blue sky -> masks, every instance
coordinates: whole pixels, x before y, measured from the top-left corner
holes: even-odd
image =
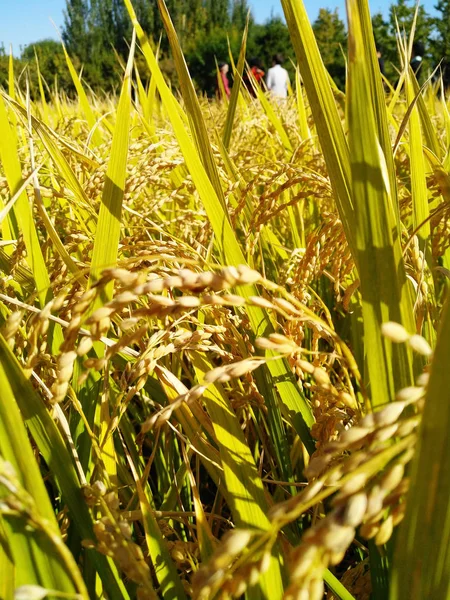
[[[7,49],[12,42],[15,55],[20,53],[20,47],[46,37],[57,38],[55,30],[49,19],[51,17],[60,28],[63,23],[63,10],[66,4],[64,0],[0,0],[0,44],[2,41]],[[270,17],[271,13],[282,15],[280,0],[248,0],[257,21],[262,22]],[[320,6],[332,9],[338,8],[341,17],[345,16],[345,0],[305,0],[306,7],[312,20],[316,18]],[[371,0],[370,4],[372,12],[382,11],[386,13],[392,0]],[[427,10],[431,12],[436,0],[424,0],[422,3]]]

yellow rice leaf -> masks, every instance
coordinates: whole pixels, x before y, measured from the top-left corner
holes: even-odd
[[[8,94],[14,101],[15,97],[15,90],[14,67],[14,61],[12,49],[12,46],[10,46],[10,51],[8,67]],[[11,115],[10,117],[12,125],[13,135],[17,137],[16,125],[17,127],[17,119],[15,113],[11,111]]]
[[[440,160],[443,160],[445,154],[442,144],[431,119],[432,112],[429,110],[422,95],[422,88],[420,88],[416,78],[413,73],[410,73],[414,94],[417,98],[417,106],[420,117],[423,136],[425,144]],[[443,109],[444,113],[448,110],[444,101],[443,104]]]
[[[399,236],[401,233],[400,216],[398,203],[397,190],[397,182],[388,123],[389,116],[386,106],[386,95],[384,89],[377,56],[369,6],[367,0],[358,0],[358,9],[360,12],[360,20],[362,32],[362,41],[364,45],[365,53],[365,63],[368,75],[368,84],[370,87],[370,96],[372,100],[375,119],[376,129],[378,140],[385,158],[391,198],[393,209],[395,214],[398,231]]]
[[[185,102],[188,106],[187,115],[190,128],[197,150],[209,179],[222,206],[225,210],[225,199],[217,167],[211,147],[200,107],[192,81],[189,76],[187,67],[178,39],[177,35],[166,6],[164,0],[157,0],[163,22],[167,32],[175,62],[179,70],[179,76],[181,91]],[[136,25],[137,20],[132,17],[144,54],[148,63],[150,46],[144,48],[143,40],[145,35],[141,27]],[[132,10],[130,0],[124,0],[131,16],[130,8]],[[152,63],[156,62],[152,51]],[[158,78],[155,82],[161,94],[158,84]],[[153,76],[155,75],[154,70],[150,67]]]
[[[102,136],[97,124],[97,120],[94,114],[81,81],[75,69],[64,44],[61,39],[62,46],[66,60],[67,65],[73,82],[76,89],[80,105],[90,129],[93,131],[92,140],[95,146],[102,144]]]
[[[227,115],[223,135],[223,142],[224,148],[228,151],[229,149],[235,116],[240,92],[240,88],[245,65],[245,59],[248,31],[248,27],[249,21],[247,16],[246,26],[244,30],[238,62],[237,68],[234,71],[234,81],[228,106]]]
[[[184,402],[175,409],[177,418],[193,447],[200,451],[199,456],[207,459],[203,463],[209,474],[226,498],[227,496],[227,488],[220,483],[223,478],[220,466],[220,456],[215,445],[211,443],[207,442],[207,438],[215,442],[215,435],[210,421],[207,421],[200,413],[199,409],[193,404],[187,407]],[[188,388],[170,371],[164,367],[157,365],[156,370],[158,378],[170,404],[188,392]]]
[[[36,230],[27,194],[24,190],[14,204],[13,211],[23,235],[27,253],[27,261],[34,275],[38,296],[41,307],[45,306],[51,297],[51,286]],[[9,123],[3,97],[0,97],[0,130],[2,134],[0,138],[0,157],[12,197],[22,184],[22,171],[14,136],[11,131],[11,127]]]
[[[10,97],[14,99],[15,97],[15,91],[14,68],[14,61],[13,57],[12,46],[10,46],[10,50],[8,68],[8,92]]]
[[[38,84],[42,106],[44,118],[46,123],[49,123],[49,111],[45,95],[42,78],[39,66],[39,62],[37,54],[34,48],[35,55],[36,67],[38,80]]]
[[[99,215],[91,264],[90,279],[90,286],[100,277],[102,269],[116,265],[120,233],[122,205],[124,193],[128,152],[131,111],[131,79],[133,63],[135,42],[135,33],[134,33],[118,106],[114,133]],[[109,286],[109,292],[107,292],[107,300],[112,296],[112,286]]]
[[[203,165],[198,152],[187,132],[175,100],[164,79],[147,38],[138,22],[130,0],[124,0],[139,39],[142,50],[170,119],[187,166],[200,196],[214,231],[224,264],[235,265],[244,264],[245,260],[226,211]],[[314,448],[309,430],[314,421],[309,406],[300,392],[286,360],[269,361],[268,366],[289,420],[293,424],[310,451]],[[267,313],[258,307],[248,307],[248,313],[255,336],[269,333],[273,328]],[[180,49],[180,64],[186,68],[184,75],[188,89],[185,99],[192,104],[192,114],[198,115],[194,106],[199,103],[192,86]],[[240,294],[246,297],[259,293],[254,286],[248,285],[239,289]],[[206,147],[205,154],[211,152],[207,133],[202,134],[201,148]],[[199,111],[199,118],[203,124],[203,117]],[[203,131],[204,126],[198,131]]]
[[[13,212],[9,218],[2,222],[1,232],[4,240],[13,239],[17,239],[18,231],[16,219]],[[14,65],[13,61],[12,46],[10,49],[8,75],[8,88],[11,96],[15,95],[14,70]],[[12,110],[10,115],[11,125],[11,134],[14,142],[14,146],[17,147],[17,119],[15,114]],[[13,248],[7,248],[7,253],[11,253]],[[0,206],[4,206],[1,200],[0,201]]]
[[[147,94],[142,83],[137,66],[135,66],[135,72],[139,102],[143,115],[146,124],[148,125],[150,116],[149,111],[149,104]]]
[[[56,143],[52,130],[46,126],[43,122],[32,116],[31,117],[31,124],[41,140],[49,156],[57,168],[67,187],[74,195],[77,200],[77,210],[80,215],[79,223],[81,228],[88,233],[95,229],[94,214],[91,208],[91,204],[84,191],[81,185],[63,154]],[[25,109],[17,103],[10,101],[16,110],[27,119],[27,114]],[[82,158],[90,165],[95,164],[87,157]],[[72,147],[68,146],[68,150],[73,151]],[[78,157],[84,156],[78,153]]]
[[[283,145],[287,152],[292,153],[293,148],[285,127],[281,118],[277,114],[272,103],[267,96],[261,87],[252,82],[254,90],[256,91],[257,97],[261,104],[269,120],[278,134]]]
[[[311,133],[308,126],[305,103],[303,93],[303,86],[301,80],[300,71],[298,67],[296,69],[296,84],[297,106],[300,134],[302,140],[311,139]]]
[[[225,91],[225,88],[223,80],[221,76],[219,66],[216,58],[216,74],[217,82],[218,96],[221,101],[227,104],[229,103],[229,99]]]
[[[244,436],[237,418],[222,384],[216,383],[207,388],[202,397],[212,421],[219,448],[227,488],[231,494],[230,499],[231,507],[237,526],[267,529],[269,525],[266,513],[267,509],[263,485],[258,475],[255,463]],[[204,375],[214,367],[205,357],[193,351],[191,354],[198,381],[202,385]]]
[[[258,474],[257,468],[237,418],[230,403],[228,396],[220,382],[209,386],[204,393],[203,398],[212,420],[218,443],[230,507],[237,527],[254,528],[265,530],[269,529],[270,523],[267,517],[268,507],[262,482]],[[272,556],[270,569],[262,576],[260,581],[262,597],[281,598],[283,589],[280,566],[276,559]],[[205,373],[212,369],[212,365],[202,354],[191,352],[192,358],[198,381],[202,383]]]

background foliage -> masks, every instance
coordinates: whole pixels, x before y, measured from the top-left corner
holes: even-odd
[[[117,55],[124,61],[128,52],[128,41],[131,36],[131,26],[121,0],[67,0],[62,37],[78,71],[82,68],[84,81],[95,91],[109,91],[117,89],[122,71]],[[215,94],[215,61],[228,61],[228,39],[233,57],[237,60],[242,33],[249,8],[247,0],[170,0],[167,4],[197,89],[211,95]],[[313,27],[325,65],[338,86],[343,90],[345,82],[346,24],[337,10],[321,8]],[[40,70],[48,85],[54,85],[56,76],[59,86],[72,96],[74,89],[65,65],[63,52],[55,40],[41,40],[20,49],[20,58],[15,67],[19,75],[25,67],[30,70],[32,92],[37,93],[35,50],[38,55]],[[439,0],[435,6],[438,16],[430,16],[423,7],[419,8],[415,37],[425,45],[426,68],[434,67],[443,59],[444,66],[450,62],[450,0]],[[397,80],[399,65],[396,36],[396,15],[402,30],[411,31],[415,2],[411,0],[397,0],[391,6],[387,18],[378,12],[372,16],[375,39],[382,50],[387,76],[393,84]],[[256,23],[250,14],[247,48],[247,58],[258,57],[268,70],[274,53],[282,53],[286,59],[286,66],[292,73],[290,61],[294,56],[287,27],[283,19],[273,14],[265,23]],[[173,84],[177,83],[174,64],[156,3],[151,0],[136,0],[135,5],[137,17],[154,45],[161,43],[161,69]],[[8,49],[0,45],[0,85],[6,86],[8,63]],[[144,61],[140,61],[141,76],[146,83],[148,71]]]

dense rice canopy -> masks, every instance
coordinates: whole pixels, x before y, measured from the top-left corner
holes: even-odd
[[[394,572],[393,598],[406,573],[400,563],[388,566],[381,557],[390,551],[392,530],[404,519],[411,531],[420,530],[421,506],[432,506],[427,485],[418,486],[417,502],[405,502],[421,413],[444,457],[447,436],[434,406],[449,374],[445,368],[448,316],[441,317],[449,268],[448,109],[430,84],[420,96],[413,75],[405,69],[403,91],[383,90],[374,66],[374,48],[364,46],[364,10],[353,7],[348,95],[331,87],[311,49],[298,39],[295,50],[309,61],[288,100],[280,102],[258,90],[256,97],[235,88],[230,101],[194,99],[179,59],[183,98],[168,91],[137,30],[154,76],[148,90],[132,78],[133,44],[120,98],[87,98],[73,69],[79,97],[76,102],[55,93],[50,103],[29,101],[20,90],[0,99],[0,194],[1,202],[0,365],[0,527],[7,533],[0,551],[0,564],[16,568],[0,589],[8,593],[26,584],[89,597],[129,598],[239,597],[247,590],[249,598],[323,598],[325,580],[328,597],[368,599],[374,587],[387,598],[386,581],[372,575],[380,568]],[[429,454],[425,438],[411,477],[424,482]],[[442,324],[428,389],[429,364],[440,320]],[[285,2],[294,41],[298,14]],[[18,597],[38,597],[39,588],[20,588]],[[422,590],[437,590],[420,571]],[[400,546],[407,555],[414,541]]]

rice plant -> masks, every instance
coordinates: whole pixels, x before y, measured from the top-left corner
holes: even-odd
[[[252,96],[241,83],[245,67],[246,31],[229,99],[210,101],[196,93],[164,0],[157,0],[177,69],[180,90],[170,89],[159,67],[156,50],[138,23],[131,0],[124,1],[135,30],[119,97],[98,97],[87,92],[66,51],[66,61],[78,95],[74,101],[56,90],[47,103],[42,82],[39,102],[17,84],[11,67],[8,91],[0,94],[0,392],[0,598],[222,599],[237,598],[284,600],[446,598],[450,593],[449,533],[447,527],[449,472],[450,371],[447,365],[450,335],[447,281],[450,271],[449,106],[437,83],[430,80],[420,89],[409,64],[412,39],[398,38],[403,66],[396,89],[386,89],[380,77],[367,0],[348,0],[349,50],[346,94],[337,91],[325,71],[302,0],[281,0],[298,62],[295,91],[281,103],[256,86]],[[135,68],[136,53],[142,53],[152,76],[146,89]]]

